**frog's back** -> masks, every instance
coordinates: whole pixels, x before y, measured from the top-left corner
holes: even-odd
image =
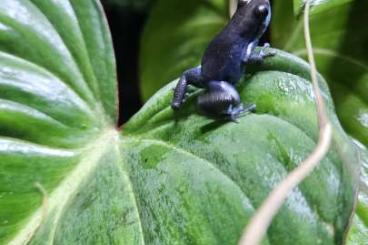
[[[201,65],[202,67],[202,75],[204,79],[209,81],[213,80],[233,82],[237,82],[239,80],[242,73],[242,60],[241,62],[242,51],[245,45],[244,41],[234,35],[233,37],[226,29],[216,36],[211,42],[208,46],[203,56]]]

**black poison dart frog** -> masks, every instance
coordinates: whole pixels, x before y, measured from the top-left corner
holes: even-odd
[[[205,89],[205,92],[198,97],[198,105],[201,111],[211,116],[223,118],[234,121],[246,113],[255,110],[255,103],[244,107],[241,101],[238,93],[234,86],[237,84],[241,77],[245,72],[246,65],[252,63],[261,63],[264,58],[275,55],[273,52],[264,52],[270,46],[266,43],[260,51],[254,51],[258,44],[259,40],[266,30],[270,22],[271,16],[271,9],[269,0],[238,0],[237,10],[228,24],[209,44],[202,58],[201,65],[184,72],[179,81],[174,91],[174,95],[171,106],[174,110],[178,110],[181,106],[185,98],[188,84]]]

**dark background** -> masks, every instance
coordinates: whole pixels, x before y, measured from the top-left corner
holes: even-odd
[[[113,5],[103,2],[104,7],[108,20],[112,36],[114,46],[117,65],[117,72],[119,84],[119,125],[120,125],[127,121],[141,106],[139,91],[139,87],[138,62],[140,37],[143,30],[144,24],[147,18],[147,11],[127,9],[125,8],[119,8]]]

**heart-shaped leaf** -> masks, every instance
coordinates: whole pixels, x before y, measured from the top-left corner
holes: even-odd
[[[312,89],[308,80],[309,69],[306,63],[281,51],[240,84],[239,89],[243,102],[257,102],[259,112],[242,118],[238,124],[214,121],[197,114],[193,101],[200,91],[193,92],[182,110],[175,114],[169,106],[175,81],[158,92],[124,128],[123,134],[115,130],[116,110],[116,84],[114,59],[109,32],[98,0],[58,1],[30,0],[2,0],[0,6],[0,244],[236,244],[244,226],[271,189],[313,149],[318,134]],[[341,244],[345,237],[354,203],[358,179],[356,175],[359,164],[357,152],[339,125],[335,115],[329,93],[321,78],[321,83],[334,129],[334,145],[320,167],[291,194],[270,228],[263,244]]]
[[[87,0],[73,1],[15,0],[1,0],[0,5],[0,185],[0,243],[26,244],[29,240],[37,244],[68,239],[68,234],[61,226],[67,210],[72,211],[70,206],[77,204],[76,199],[83,200],[85,205],[100,193],[108,194],[108,190],[114,190],[114,181],[107,183],[103,182],[103,176],[123,180],[118,172],[112,170],[117,159],[117,145],[106,144],[106,142],[116,142],[117,134],[114,129],[117,101],[116,92],[115,64],[109,31],[99,2]],[[46,207],[41,207],[42,194],[34,187],[38,181],[49,194],[48,200],[48,214],[42,215]],[[103,213],[103,208],[96,217],[89,215],[81,223],[82,227],[87,229],[89,222],[96,222]],[[115,212],[126,212],[123,205],[119,205]],[[97,166],[105,165],[96,174]],[[114,215],[109,208],[105,215]],[[113,208],[113,202],[105,205]],[[79,227],[75,226],[73,232],[77,232]],[[100,189],[93,190],[93,184]],[[106,234],[105,237],[115,236]],[[109,176],[112,171],[114,175]]]
[[[173,228],[178,221],[185,227],[205,227],[197,233],[206,237],[205,244],[237,242],[235,238],[228,241],[230,233],[232,237],[238,237],[242,226],[240,220],[246,221],[276,184],[303,159],[309,154],[315,145],[317,133],[314,99],[311,84],[306,80],[309,76],[308,66],[302,61],[279,51],[277,57],[270,59],[262,66],[262,70],[240,85],[242,100],[249,103],[254,102],[258,105],[257,114],[247,116],[241,119],[239,124],[233,123],[214,122],[193,113],[197,111],[193,102],[196,92],[189,99],[186,106],[175,115],[169,106],[175,83],[171,83],[155,95],[125,127],[126,138],[136,138],[127,144],[134,146],[135,152],[126,151],[125,155],[140,162],[136,176],[144,176],[139,180],[132,178],[144,193],[139,193],[138,201],[140,207],[150,206],[143,216],[151,220],[146,225],[147,230],[158,217],[161,225],[169,223]],[[341,244],[345,236],[346,222],[350,215],[338,207],[341,203],[333,201],[343,193],[333,187],[333,175],[350,173],[351,180],[358,179],[355,168],[357,162],[347,165],[339,165],[345,170],[329,168],[339,156],[332,150],[329,156],[315,173],[304,182],[288,199],[287,203],[280,212],[271,227],[266,240],[271,244]],[[337,120],[333,113],[332,103],[324,84],[324,94],[328,102],[333,122],[337,127],[335,141],[348,143],[341,152],[340,143],[335,142],[335,150],[343,154],[354,154],[354,148],[347,147],[349,140],[341,135]],[[212,210],[219,199],[223,200],[223,205],[234,207],[228,203],[245,203],[243,207],[235,210],[226,208],[235,219],[223,216],[223,207]],[[180,201],[180,207],[188,212],[186,208],[189,203],[197,206],[193,211],[201,218],[194,219],[189,215],[183,218],[180,209],[175,208],[177,200],[182,200],[181,195],[185,195],[185,201]],[[241,192],[234,196],[219,188],[217,182],[229,183]],[[173,234],[180,234],[187,241],[194,242],[193,233],[180,233],[180,229],[172,228]],[[155,241],[156,228],[161,231],[160,225],[155,227],[148,239]],[[213,182],[213,173],[225,179]],[[163,218],[161,209],[170,210]],[[222,225],[229,227],[224,235]],[[356,195],[350,192],[350,197],[342,199],[348,200]],[[335,219],[335,226],[327,220]],[[203,178],[212,183],[203,184]],[[174,195],[171,188],[167,190],[167,185],[175,189]],[[211,221],[220,220],[221,225]],[[152,196],[147,203],[146,196]],[[153,209],[149,203],[156,203]],[[189,186],[199,186],[193,190]],[[176,178],[171,178],[174,171]],[[161,197],[157,203],[158,193]],[[339,224],[345,224],[338,228]]]

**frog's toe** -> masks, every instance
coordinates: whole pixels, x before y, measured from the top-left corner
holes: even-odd
[[[276,55],[276,52],[272,50],[270,50],[270,46],[271,47],[269,43],[265,43],[262,47],[260,51],[260,56],[262,56],[262,58],[270,57]]]
[[[251,112],[254,112],[256,108],[256,105],[254,104],[247,105],[245,108],[243,105],[244,104],[241,104],[235,107],[231,105],[229,107],[227,113],[229,120],[238,123],[238,119],[241,117],[242,117]]]
[[[232,105],[229,106],[227,113],[229,120],[234,121],[232,122],[238,123],[238,120],[242,115],[244,111],[244,108],[242,104],[239,105],[235,107]]]
[[[270,43],[266,42],[267,43],[264,43],[263,47],[264,49],[269,48],[270,48],[271,44],[270,46]]]

